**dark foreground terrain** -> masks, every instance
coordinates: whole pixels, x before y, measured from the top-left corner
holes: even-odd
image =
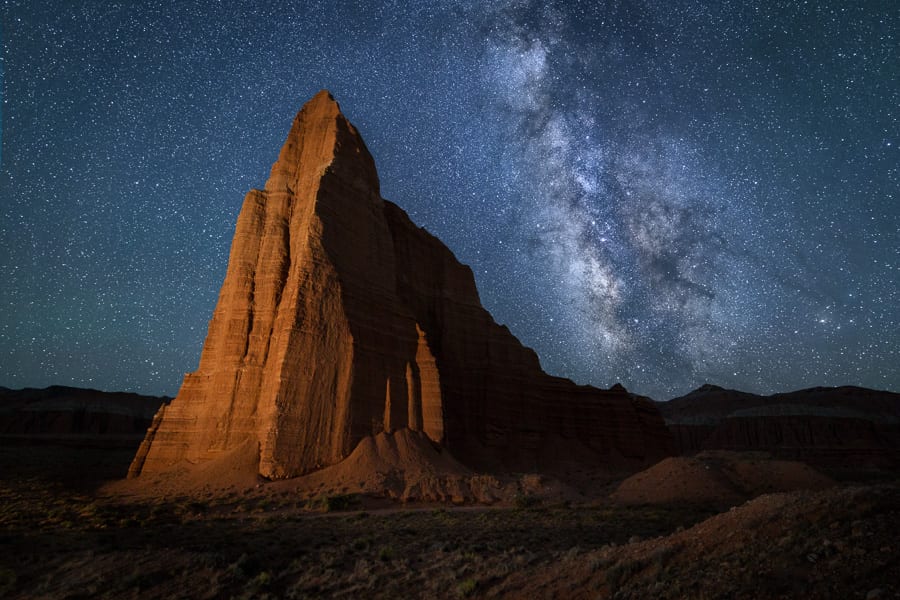
[[[525,496],[509,507],[395,505],[360,496],[326,496],[311,501],[286,492],[270,493],[256,487],[216,498],[169,497],[153,500],[107,496],[94,492],[98,478],[115,476],[127,466],[128,452],[43,446],[39,447],[0,447],[0,598],[254,598],[379,597],[718,598],[900,598],[900,490],[892,483],[763,496],[719,515],[701,507],[619,507],[604,499],[581,505],[549,505]]]

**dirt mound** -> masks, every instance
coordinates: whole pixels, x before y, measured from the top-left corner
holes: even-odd
[[[834,485],[833,481],[807,465],[793,461],[774,460],[761,453],[710,452],[691,457],[670,457],[622,482],[611,496],[614,501],[626,504],[667,504],[683,502],[723,507],[732,506],[764,493],[800,490],[820,490]]]
[[[364,438],[347,458],[339,463],[300,477],[270,482],[258,475],[259,453],[257,441],[251,440],[211,460],[197,464],[182,462],[167,470],[124,481],[113,482],[104,488],[108,492],[140,496],[223,495],[236,491],[247,492],[253,489],[255,496],[288,492],[297,496],[311,498],[353,494],[380,496],[402,501],[449,502],[459,503],[474,502],[492,503],[500,499],[512,498],[520,486],[503,485],[495,477],[473,473],[422,432],[403,429],[393,433],[382,433]]]
[[[180,495],[215,495],[254,487],[262,483],[263,479],[258,474],[259,456],[258,443],[254,440],[249,440],[243,444],[209,461],[197,464],[182,462],[165,471],[160,471],[141,479],[129,479],[111,482],[101,488],[104,492],[116,495],[128,495],[152,497],[160,497]]]
[[[736,460],[728,464],[728,474],[746,493],[753,497],[766,493],[800,490],[819,490],[834,486],[835,482],[824,474],[804,463],[795,461],[760,459],[750,459],[748,460]]]
[[[548,566],[514,574],[491,591],[491,597],[504,598],[538,597],[597,598],[732,598],[741,599],[774,598],[892,598],[900,595],[900,561],[897,554],[898,496],[896,486],[850,488],[763,495],[743,505],[668,536],[619,545],[612,544],[588,553],[570,552]]]
[[[235,492],[257,496],[273,495],[315,499],[346,495],[361,495],[405,502],[448,502],[456,504],[525,502],[529,504],[568,501],[584,501],[583,495],[555,478],[537,474],[498,476],[476,473],[456,460],[447,450],[430,439],[424,432],[402,429],[392,433],[382,433],[364,438],[346,459],[336,464],[300,477],[271,481],[258,475],[259,455],[258,444],[253,439],[204,463],[192,464],[183,461],[164,471],[145,474],[141,477],[109,483],[102,488],[108,494],[156,498],[183,495],[203,497],[227,496]]]
[[[492,476],[476,474],[460,463],[444,449],[421,432],[402,429],[393,433],[380,433],[363,439],[344,461],[302,477],[272,484],[276,488],[290,488],[307,495],[349,494],[356,493],[380,495],[404,501],[448,501],[460,503],[473,501],[491,503],[508,495],[500,481]]]
[[[611,496],[614,501],[626,504],[671,504],[679,502],[688,502],[698,504],[733,504],[743,501],[741,492],[735,486],[720,470],[712,468],[699,459],[683,457],[670,457],[643,471],[636,474],[622,482]]]
[[[373,437],[364,438],[347,459],[331,468],[338,471],[335,467],[341,466],[340,471],[352,478],[363,477],[374,472],[394,470],[399,470],[411,473],[418,472],[432,474],[445,474],[468,475],[471,471],[457,461],[444,449],[428,438],[424,433],[407,429],[402,429],[394,433],[380,433]]]

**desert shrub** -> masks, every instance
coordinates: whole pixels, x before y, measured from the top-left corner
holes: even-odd
[[[394,554],[394,550],[392,546],[387,545],[379,548],[378,555],[379,560],[385,562],[389,561],[393,558]]]
[[[601,569],[608,567],[611,563],[611,559],[595,553],[595,554],[590,555],[587,561],[589,571],[593,573]]]
[[[458,593],[460,597],[467,597],[473,594],[477,587],[477,581],[473,578],[467,578],[460,583],[457,588]]]
[[[532,508],[540,505],[542,500],[538,497],[531,494],[520,493],[515,496],[514,502],[517,508],[523,509]]]
[[[629,578],[643,569],[646,565],[641,560],[622,560],[606,570],[606,581],[611,591],[615,591],[623,583]]]
[[[362,537],[354,540],[351,545],[352,550],[361,551],[368,549],[370,546],[370,539],[366,537]]]
[[[134,517],[125,517],[118,520],[117,525],[120,528],[127,528],[140,526],[143,524]]]
[[[202,567],[210,569],[218,569],[227,566],[227,562],[225,558],[221,553],[215,552],[203,552],[197,556],[198,562]]]
[[[243,579],[249,578],[251,576],[259,570],[259,565],[257,560],[244,552],[229,568],[236,578]]]
[[[262,571],[254,578],[250,582],[248,586],[254,589],[260,589],[268,587],[270,585],[272,577],[270,572],[266,571]]]
[[[311,508],[329,512],[349,510],[360,502],[356,494],[343,494],[342,495],[320,496],[310,503]]]
[[[654,550],[650,557],[652,562],[653,562],[661,569],[667,564],[669,560],[681,550],[681,546],[677,544],[673,545],[664,545]]]

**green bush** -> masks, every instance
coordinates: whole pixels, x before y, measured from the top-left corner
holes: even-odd
[[[477,587],[477,581],[473,578],[468,578],[460,583],[457,589],[458,592],[461,597],[467,597],[473,594]]]
[[[250,583],[249,586],[255,589],[259,589],[264,588],[269,586],[271,582],[271,574],[267,571],[263,571],[256,576]]]
[[[354,494],[347,494],[345,495],[321,496],[313,502],[313,507],[327,512],[342,511],[349,510],[359,503],[358,497]]]
[[[364,539],[357,539],[352,542],[351,546],[353,550],[360,551],[366,550],[369,546],[368,540]]]
[[[228,568],[234,576],[239,579],[247,579],[249,578],[259,571],[259,562],[253,557],[245,553],[244,553]]]
[[[381,547],[378,552],[378,557],[380,561],[386,562],[390,561],[394,555],[394,551],[393,546],[387,545]]]
[[[616,590],[631,577],[645,568],[646,564],[640,560],[622,560],[606,570],[606,581],[611,591]]]
[[[539,497],[529,494],[518,493],[515,497],[515,504],[517,508],[523,509],[532,508],[541,505],[541,500]]]

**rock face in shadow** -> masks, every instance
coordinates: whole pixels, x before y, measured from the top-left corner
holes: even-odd
[[[0,443],[21,445],[40,444],[61,444],[87,446],[119,446],[136,448],[151,422],[154,415],[170,398],[145,396],[131,393],[102,391],[62,386],[53,386],[43,389],[28,388],[19,390],[0,388]]]
[[[438,239],[414,225],[403,210],[381,198],[375,164],[360,136],[327,91],[321,91],[298,114],[264,189],[248,193],[237,223],[227,271],[197,370],[187,375],[176,399],[158,413],[131,467],[130,476],[159,471],[181,461],[206,462],[249,442],[259,444],[259,474],[272,479],[300,475],[342,461],[365,437],[405,429],[422,432],[469,465],[510,469],[535,468],[549,445],[586,448],[597,460],[641,464],[671,453],[671,437],[653,403],[630,395],[623,388],[602,391],[543,374],[536,355],[482,309],[472,273]]]
[[[691,454],[705,450],[768,451],[782,458],[797,459],[823,466],[839,467],[868,466],[892,469],[900,468],[900,394],[848,386],[833,388],[820,387],[768,396],[762,396],[706,385],[682,397],[658,404],[674,437],[679,454]]]

